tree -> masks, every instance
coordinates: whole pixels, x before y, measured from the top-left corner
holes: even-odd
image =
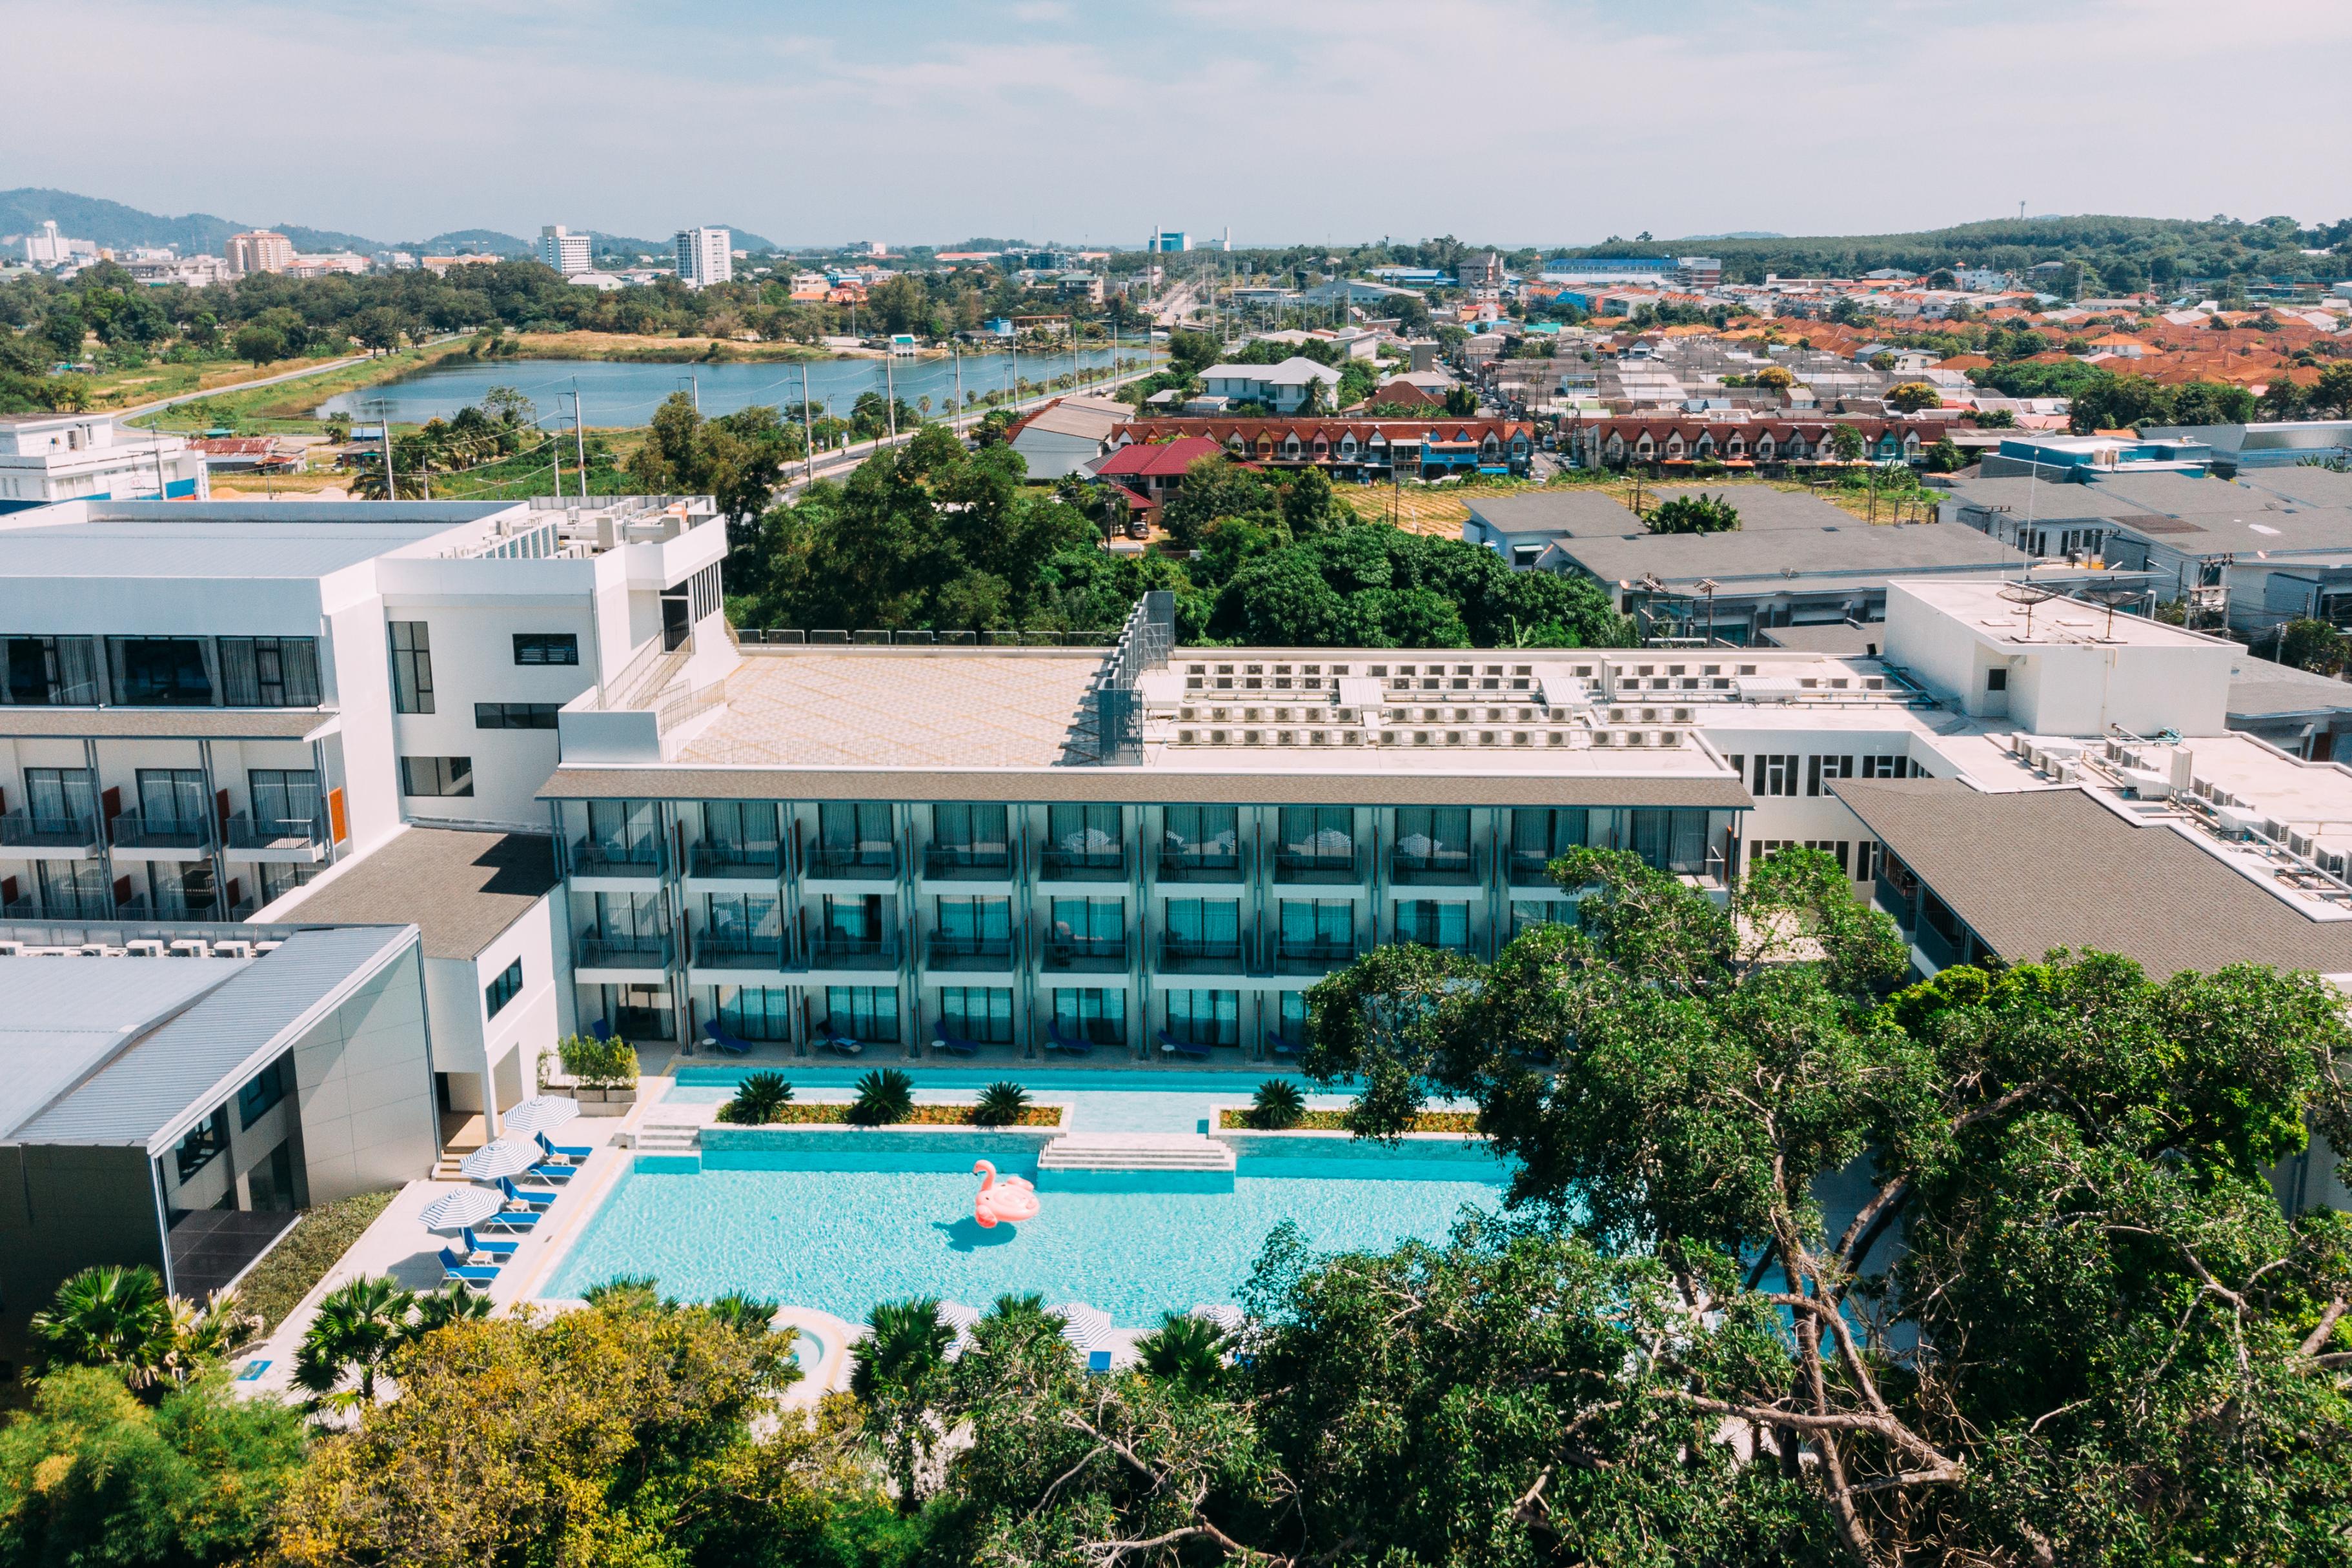
[[[260,1320],[245,1312],[235,1291],[215,1291],[202,1306],[165,1292],[155,1270],[145,1266],[102,1265],[82,1270],[61,1283],[50,1307],[33,1315],[27,1327],[50,1364],[100,1367],[116,1374],[131,1389],[149,1390],[165,1384],[184,1385],[258,1332]]]
[[[376,307],[362,312],[353,319],[351,329],[352,338],[373,353],[389,352],[398,349],[404,329],[401,319],[396,312],[387,307]]]
[[[2347,640],[2327,621],[2309,618],[2297,618],[2285,622],[2278,631],[2275,656],[2278,663],[2306,670],[2333,674],[2343,669],[2347,658]]]
[[[299,1413],[273,1400],[238,1398],[218,1369],[163,1394],[152,1406],[140,1400],[110,1370],[78,1366],[53,1370],[35,1385],[30,1406],[0,1429],[0,1563],[202,1568],[258,1562],[268,1545],[273,1509],[303,1461],[304,1425]]]
[[[409,1333],[416,1298],[388,1277],[363,1277],[350,1281],[323,1297],[300,1343],[294,1371],[294,1384],[310,1393],[315,1408],[341,1409],[374,1402],[376,1378]],[[356,1375],[356,1387],[345,1388],[345,1381]]]
[[[1926,454],[1925,465],[1927,472],[1937,474],[1947,474],[1955,472],[1966,465],[1967,459],[1948,434],[1943,434],[1928,447]]]
[[[2323,368],[2309,391],[2307,408],[2310,416],[2319,418],[2352,418],[2352,361],[2338,360]]]
[[[877,1486],[860,1462],[845,1412],[786,1410],[777,1401],[797,1376],[791,1333],[749,1333],[715,1311],[654,1301],[601,1304],[538,1320],[527,1315],[457,1322],[402,1345],[386,1366],[401,1396],[358,1409],[351,1429],[321,1435],[280,1510],[275,1562],[288,1568],[354,1568],[361,1564],[782,1563],[807,1562],[844,1516],[883,1508]]]
[[[1861,459],[1868,448],[1868,441],[1860,429],[1853,425],[1841,423],[1832,427],[1830,433],[1830,442],[1832,452],[1838,461],[1851,463]]]
[[[1213,1392],[1224,1377],[1228,1335],[1218,1324],[1207,1318],[1171,1312],[1164,1314],[1158,1328],[1139,1339],[1136,1348],[1141,1368],[1148,1376],[1199,1395]]]
[[[1795,375],[1784,366],[1774,364],[1767,364],[1756,372],[1754,379],[1757,385],[1780,390],[1784,390],[1795,384]]]
[[[1451,418],[1466,418],[1477,416],[1479,405],[1476,391],[1469,386],[1458,383],[1447,388],[1444,394],[1443,407],[1445,416]]]
[[[1709,498],[1703,491],[1695,494],[1675,496],[1653,508],[1643,520],[1648,531],[1654,534],[1706,534],[1738,529],[1740,526],[1739,515],[1726,495]]]
[[[272,327],[256,324],[239,328],[232,341],[237,356],[253,363],[257,368],[288,357],[288,343],[283,334]]]
[[[631,480],[655,494],[711,494],[727,519],[730,549],[750,545],[758,536],[757,519],[769,507],[790,463],[802,455],[802,432],[783,422],[777,409],[758,404],[708,420],[699,413],[688,393],[676,392],[667,397],[655,413],[645,441],[628,461]],[[880,394],[867,393],[880,408]]]
[[[89,328],[84,318],[68,306],[61,305],[48,312],[42,321],[40,334],[59,359],[70,361],[79,358]]]
[[[1906,415],[1942,405],[1941,396],[1933,386],[1924,382],[1911,382],[1899,383],[1890,388],[1885,397],[1885,403]]]
[[[919,1504],[921,1470],[940,1437],[931,1412],[943,1395],[947,1349],[955,1335],[940,1315],[935,1299],[878,1303],[869,1316],[868,1335],[855,1346],[850,1391],[865,1408],[867,1430],[887,1452],[901,1512],[913,1513]]]
[[[2323,983],[2247,966],[2154,984],[2126,960],[2091,954],[1987,972],[1958,968],[1888,998],[1907,955],[1890,921],[1854,904],[1844,870],[1818,851],[1784,851],[1759,864],[1724,908],[1629,854],[1580,849],[1555,864],[1561,886],[1583,891],[1577,925],[1535,927],[1488,966],[1431,949],[1383,949],[1311,991],[1310,1075],[1362,1084],[1350,1116],[1361,1135],[1395,1136],[1430,1091],[1472,1098],[1496,1146],[1516,1161],[1512,1199],[1591,1250],[1547,1273],[1612,1303],[1566,1315],[1632,1336],[1587,1353],[1591,1404],[1551,1421],[1538,1517],[1557,1529],[1640,1500],[1692,1517],[1693,1496],[1616,1490],[1646,1460],[1752,1454],[1739,1480],[1769,1488],[1738,1527],[1793,1521],[1853,1561],[2145,1561],[2246,1554],[2318,1562],[2352,1515],[2351,1416],[2338,1371],[2352,1362],[2352,1248],[2343,1216],[2281,1214],[2267,1172],[2315,1127],[2352,1130],[2352,1038]],[[1631,1410],[1665,1418],[1627,1455],[1613,1442]],[[1604,1492],[1560,1508],[1551,1488],[1571,1482]]]

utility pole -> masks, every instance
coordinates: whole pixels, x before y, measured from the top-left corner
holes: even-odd
[[[960,343],[951,343],[951,353],[953,357],[955,409],[950,420],[951,431],[961,435],[961,414],[963,404],[963,397],[961,376]]]
[[[561,445],[560,432],[551,434],[551,446],[554,488],[554,497],[560,500],[563,498],[562,481],[561,467]]]
[[[810,396],[807,368],[804,361],[802,366],[804,452],[805,476],[811,481],[814,477],[814,449],[813,423],[810,411]]]
[[[588,495],[587,483],[588,470],[584,455],[584,433],[580,393],[574,378],[572,395],[574,405],[575,449],[582,497],[584,501]]]
[[[378,399],[376,402],[379,419],[386,480],[385,486],[387,501],[396,499],[396,483],[394,478],[393,447],[389,416],[389,404],[385,400]]]
[[[890,440],[895,444],[896,436],[895,410],[896,406],[894,366],[895,351],[889,349],[886,353],[886,409],[887,425]]]

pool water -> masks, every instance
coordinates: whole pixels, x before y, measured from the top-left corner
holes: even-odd
[[[1043,1177],[1036,1219],[982,1230],[971,1216],[978,1179],[961,1170],[792,1168],[790,1155],[761,1157],[762,1168],[707,1168],[696,1175],[635,1169],[615,1185],[543,1292],[570,1298],[613,1276],[653,1274],[666,1295],[701,1301],[733,1290],[862,1322],[878,1302],[927,1295],[982,1307],[1004,1291],[1039,1291],[1051,1302],[1085,1301],[1107,1312],[1119,1327],[1151,1327],[1161,1312],[1234,1301],[1270,1231],[1291,1219],[1315,1251],[1390,1249],[1412,1237],[1441,1241],[1466,1207],[1491,1212],[1500,1206],[1502,1167],[1489,1156],[1465,1152],[1450,1158],[1248,1158],[1223,1191],[1166,1178],[1090,1176],[1080,1184]]]

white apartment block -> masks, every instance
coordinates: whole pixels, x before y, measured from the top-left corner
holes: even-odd
[[[693,288],[731,280],[732,275],[731,232],[726,228],[704,226],[678,230],[674,237],[677,277]]]
[[[543,264],[567,277],[593,271],[593,238],[585,233],[573,233],[562,225],[543,225],[538,243],[538,257]]]
[[[205,499],[209,494],[205,460],[182,436],[118,429],[111,415],[83,413],[0,414],[0,515],[68,500]]]
[[[282,272],[290,267],[295,261],[295,250],[286,235],[271,231],[256,231],[232,235],[228,242],[226,258],[231,275],[239,277],[260,272]]]

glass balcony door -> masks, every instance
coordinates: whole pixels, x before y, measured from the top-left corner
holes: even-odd
[[[1002,804],[940,804],[932,807],[932,835],[926,855],[925,871],[928,875],[1007,873],[1010,868],[1008,811]]]
[[[35,832],[79,833],[97,821],[97,792],[92,776],[88,768],[29,768],[25,770],[27,812]]]
[[[1400,880],[1468,881],[1472,875],[1469,816],[1467,809],[1402,809],[1397,811],[1393,872]]]
[[[1046,962],[1050,967],[1105,969],[1124,968],[1127,963],[1125,900],[1119,899],[1056,898],[1051,902]]]
[[[1356,879],[1352,813],[1345,808],[1282,808],[1278,817],[1279,839],[1276,872],[1278,880],[1351,881]]]
[[[1124,874],[1123,841],[1120,808],[1114,805],[1056,804],[1048,808],[1048,842],[1044,871],[1048,877],[1113,877]]]
[[[1231,807],[1170,807],[1165,810],[1161,851],[1162,877],[1173,880],[1237,875],[1240,867],[1237,809]]]
[[[836,874],[854,870],[866,870],[883,875],[895,864],[894,834],[889,806],[877,802],[832,802],[820,804],[817,848],[817,870]]]

